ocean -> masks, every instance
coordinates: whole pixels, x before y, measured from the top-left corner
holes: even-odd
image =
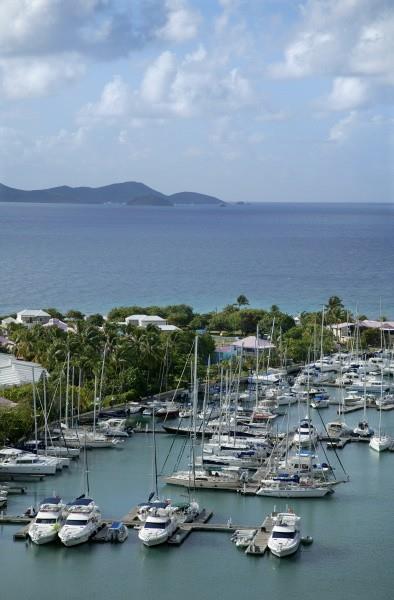
[[[114,306],[188,303],[198,311],[216,310],[234,301],[240,293],[245,294],[253,306],[264,308],[276,303],[282,310],[295,314],[304,310],[320,309],[331,295],[338,295],[352,311],[377,317],[382,306],[382,314],[394,318],[393,269],[394,247],[394,206],[386,204],[254,204],[218,206],[134,207],[115,205],[60,205],[0,203],[0,254],[1,258],[0,315],[21,309],[55,307],[64,310],[75,308],[87,313],[106,312]]]

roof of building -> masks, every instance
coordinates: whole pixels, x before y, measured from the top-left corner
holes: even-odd
[[[239,347],[248,350],[267,349],[276,347],[268,340],[261,338],[257,340],[256,336],[248,336],[244,338],[236,341],[231,344],[231,345],[238,348]]]
[[[22,310],[17,313],[18,318],[19,316],[38,317],[50,317],[50,315],[46,312],[40,309],[26,309]]]
[[[17,323],[16,319],[12,317],[7,317],[1,320],[3,325],[7,325],[13,323]]]
[[[368,320],[364,320],[359,322],[360,327],[372,328],[386,330],[394,330],[394,321],[384,321]]]
[[[174,325],[168,324],[159,324],[158,326],[161,331],[179,331],[180,329]]]
[[[66,323],[56,318],[51,318],[47,323],[42,326],[45,327],[53,327],[53,326],[64,331],[68,331],[71,327]]]

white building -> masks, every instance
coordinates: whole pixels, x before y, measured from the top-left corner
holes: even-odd
[[[168,324],[166,319],[156,315],[149,315],[143,314],[139,315],[137,314],[126,317],[125,322],[126,325],[130,325],[138,327],[146,327],[149,325],[153,325],[157,327],[161,330],[170,332],[180,330],[176,326]]]
[[[7,317],[3,319],[2,318],[1,324],[6,330],[10,324],[14,324],[17,323],[17,320],[12,317]]]
[[[37,309],[25,309],[17,313],[16,322],[23,324],[29,327],[39,324],[43,325],[49,322],[51,316],[46,312],[40,309],[36,310]]]
[[[70,331],[75,333],[75,329],[71,326],[64,322],[56,318],[52,318],[42,326],[46,328],[51,327],[55,327],[63,331],[68,332]]]
[[[0,353],[0,388],[10,387],[38,382],[46,371],[40,364],[32,362],[17,359],[16,357],[11,355]]]

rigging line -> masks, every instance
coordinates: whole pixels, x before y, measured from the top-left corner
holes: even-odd
[[[345,469],[343,464],[334,446],[332,446],[332,448],[344,473],[347,477],[349,480],[349,476]],[[317,409],[319,416],[325,431],[330,440],[334,439],[329,435],[324,422],[321,416],[319,409]]]

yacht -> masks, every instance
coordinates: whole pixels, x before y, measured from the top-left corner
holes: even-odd
[[[168,508],[166,514],[160,513],[154,508],[151,508],[147,517],[138,534],[139,539],[147,546],[156,546],[165,543],[175,532],[178,526],[177,520],[171,510]]]
[[[91,498],[82,497],[76,499],[66,506],[67,516],[64,524],[59,533],[59,537],[62,543],[66,546],[75,546],[87,542],[94,533],[96,533],[100,525],[101,517],[101,513],[99,508]]]
[[[28,534],[32,542],[38,545],[49,543],[57,539],[58,533],[65,520],[65,516],[64,512],[65,506],[60,497],[51,497],[44,499],[40,505],[37,515],[29,527]]]
[[[7,448],[0,451],[0,473],[3,473],[15,475],[19,474],[54,475],[58,467],[58,464],[56,460],[49,457],[39,456],[34,454],[26,453],[20,450],[11,448]]]
[[[98,422],[97,427],[106,437],[129,437],[129,433],[126,428],[126,424],[127,420],[122,418],[110,418],[106,420]]]
[[[315,397],[311,399],[310,405],[312,408],[319,409],[328,408],[330,403],[329,402],[329,398],[323,398],[319,396],[315,396]]]
[[[354,435],[355,435],[361,438],[365,438],[372,437],[374,434],[374,429],[370,428],[367,420],[363,419],[358,424],[353,430]]]
[[[370,440],[369,445],[370,448],[378,452],[381,452],[388,449],[391,445],[392,444],[392,440],[389,436],[382,434],[379,433],[378,435],[374,435]]]
[[[328,483],[320,483],[315,481],[309,477],[306,478],[295,476],[291,478],[277,478],[262,481],[256,493],[259,496],[285,498],[318,498],[323,497],[334,492],[333,487]]]
[[[277,515],[273,516],[274,524],[268,543],[268,548],[270,549],[271,553],[280,558],[293,554],[298,550],[301,540],[300,526],[301,518],[292,512],[288,512],[284,513],[278,513]]]
[[[317,432],[310,418],[305,418],[300,421],[300,424],[295,433],[293,439],[294,443],[300,446],[306,446],[315,444],[317,441]]]

